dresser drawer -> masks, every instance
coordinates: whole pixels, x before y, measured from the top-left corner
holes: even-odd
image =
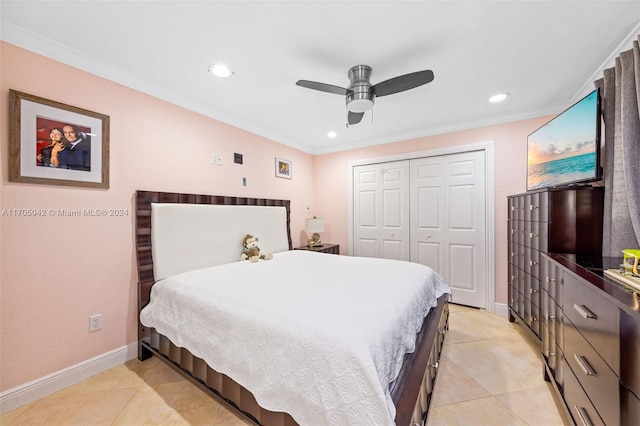
[[[516,300],[516,307],[515,309],[518,315],[524,320],[525,314],[525,303],[527,303],[528,302],[520,292],[515,292],[517,293]]]
[[[564,291],[563,299],[565,303],[563,311],[566,319],[570,320],[573,324],[614,371],[616,375],[620,376],[619,357],[619,311],[616,307],[594,291],[590,285],[586,285],[577,277],[571,273],[565,271],[563,275]]]
[[[519,244],[512,242],[510,245],[510,263],[511,263],[520,269],[524,269],[525,261],[525,248]]]
[[[621,371],[620,378],[636,395],[640,397],[640,315],[633,316],[625,311],[620,311],[620,348],[622,356],[621,363]],[[640,424],[640,415],[639,418],[638,424]]]
[[[548,230],[548,224],[545,222],[525,222],[521,243],[527,247],[528,247],[543,251],[547,250]]]
[[[554,336],[550,334],[546,325],[542,322],[541,327],[542,354],[556,382],[561,385],[562,383],[562,365],[563,353],[557,345],[554,339]]]
[[[518,263],[518,257],[523,256],[523,252],[520,249],[520,245],[513,241],[509,237],[509,243],[508,241],[509,249],[509,262],[514,264],[517,265]]]
[[[591,425],[598,426],[605,425],[582,388],[580,384],[570,369],[565,369],[564,374],[564,398],[575,424],[579,426],[587,426]]]
[[[549,192],[537,192],[528,194],[520,201],[525,220],[545,222],[548,222],[549,218],[549,210],[548,206]]]
[[[564,343],[563,322],[561,309],[555,304],[553,300],[547,297],[543,297],[544,301],[543,306],[544,304],[543,312],[541,313],[543,322],[548,329],[551,340],[557,344],[562,348],[564,348]]]
[[[527,272],[538,279],[540,279],[542,274],[540,269],[540,251],[534,248],[525,248],[525,263],[524,267]]]
[[[516,281],[517,285],[515,287],[521,295],[526,296],[526,292],[525,292],[527,285],[527,283],[530,279],[530,275],[529,275],[522,270],[520,269],[516,269]]]
[[[622,386],[621,385],[620,391],[621,399],[620,403],[621,407],[621,426],[637,426],[640,422],[640,400],[630,391]]]
[[[534,333],[539,337],[541,332],[540,310],[537,304],[532,303],[532,301],[525,296],[524,305],[524,313],[523,318],[525,322]]]
[[[517,265],[509,264],[509,286],[512,288],[513,292],[518,292],[523,293],[524,289],[524,279],[525,273],[515,266]]]
[[[540,284],[539,279],[527,273],[525,273],[524,287],[523,292],[524,296],[538,306],[540,306]]]
[[[557,345],[556,348],[555,355],[552,360],[550,357],[550,361],[554,361],[553,365],[551,365],[556,383],[558,384],[560,388],[564,388],[564,371],[566,368],[566,362],[564,359],[562,351]]]
[[[561,273],[560,267],[542,253],[540,254],[541,274],[540,278],[542,287],[546,290],[550,297],[555,300],[558,305],[562,306],[562,296]]]
[[[520,201],[521,197],[512,197],[508,198],[508,207],[509,219],[514,220],[519,220],[520,218],[519,199]]]
[[[589,397],[591,401],[606,424],[613,425],[619,423],[619,382],[618,378],[599,355],[593,349],[572,324],[565,324],[564,328],[565,346],[564,355],[569,366]]]
[[[516,220],[511,220],[513,221],[509,221],[509,241],[510,241],[519,245],[525,245],[525,222]]]

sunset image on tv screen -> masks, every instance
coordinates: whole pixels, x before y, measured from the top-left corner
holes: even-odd
[[[548,187],[559,186],[591,180],[597,177],[598,164],[597,145],[598,122],[599,118],[598,109],[598,91],[593,92],[533,133],[528,138],[528,163],[527,190]]]

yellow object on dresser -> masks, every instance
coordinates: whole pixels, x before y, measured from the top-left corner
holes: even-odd
[[[640,273],[638,269],[640,258],[640,249],[624,249],[622,251],[624,256],[623,259],[623,264],[621,265],[625,274],[631,274],[637,277],[640,277]]]

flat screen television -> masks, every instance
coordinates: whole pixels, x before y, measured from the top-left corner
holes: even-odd
[[[596,89],[528,136],[527,191],[549,187],[565,187],[600,180],[601,176],[600,155],[600,139],[601,119],[600,98],[598,89]]]

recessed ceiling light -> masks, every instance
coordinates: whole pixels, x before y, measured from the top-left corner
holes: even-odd
[[[231,72],[227,66],[223,64],[214,64],[209,67],[209,72],[218,77],[223,79],[229,77],[231,74]]]
[[[496,102],[500,102],[506,99],[509,95],[508,93],[500,93],[502,94],[497,94],[489,98],[489,102],[496,103]]]
[[[334,131],[330,131],[327,133],[327,137],[331,138],[335,138],[337,135],[338,134]]]

